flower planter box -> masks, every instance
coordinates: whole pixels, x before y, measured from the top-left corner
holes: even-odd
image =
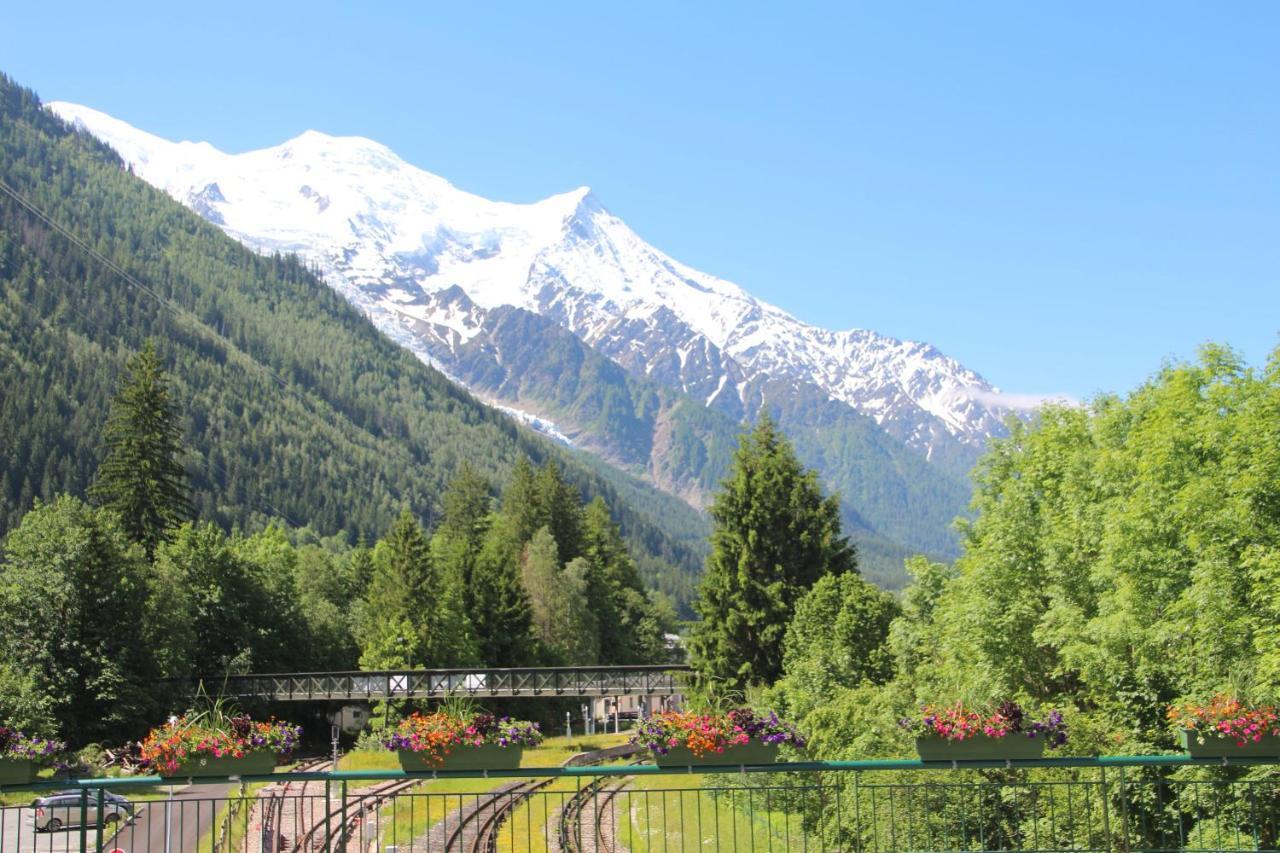
[[[158,774],[166,778],[183,778],[217,776],[264,775],[273,773],[276,763],[276,754],[269,750],[258,750],[247,753],[242,757],[205,755],[189,756],[174,772],[164,771]]]
[[[432,764],[429,759],[430,753],[407,750],[396,750],[402,769],[408,772],[418,772],[440,770],[506,770],[520,768],[524,745],[501,746],[497,744],[483,744],[479,746],[458,746],[444,756],[442,764]]]
[[[701,756],[695,756],[691,750],[683,746],[672,747],[666,755],[653,753],[654,762],[661,767],[689,767],[763,765],[776,763],[779,753],[779,746],[775,744],[752,743],[732,746],[719,753],[705,753]]]
[[[1042,757],[1045,747],[1045,737],[1029,738],[1021,734],[1010,734],[1003,737],[995,738],[981,735],[961,740],[951,740],[939,737],[916,738],[917,752],[923,761],[995,760],[1016,759],[1037,759]]]
[[[1259,741],[1247,740],[1243,745],[1239,745],[1236,737],[1210,732],[1204,733],[1204,743],[1199,743],[1199,735],[1195,730],[1184,729],[1180,731],[1182,745],[1191,757],[1218,758],[1247,757],[1280,757],[1280,736],[1272,735],[1263,736]]]
[[[11,785],[28,784],[35,780],[36,773],[36,764],[28,759],[14,758],[0,758],[0,785]]]

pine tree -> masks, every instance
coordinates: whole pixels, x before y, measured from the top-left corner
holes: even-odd
[[[815,472],[802,468],[790,444],[765,413],[752,432],[741,437],[731,473],[709,508],[714,524],[706,572],[697,609],[701,617],[691,642],[691,659],[700,675],[717,685],[734,689],[773,683],[782,672],[782,642],[797,601],[821,577],[856,570],[856,552],[841,532],[838,497],[823,497]]]
[[[187,476],[178,458],[182,454],[181,432],[169,392],[168,381],[152,343],[149,339],[127,365],[128,375],[121,383],[113,401],[104,436],[108,452],[99,469],[90,493],[100,504],[118,513],[129,537],[142,545],[148,557],[153,555],[158,544],[168,539],[172,530],[194,513],[187,492]]]
[[[426,665],[430,651],[430,633],[422,621],[424,617],[434,613],[438,605],[439,582],[425,533],[413,514],[406,507],[374,552],[374,570],[367,594],[360,633],[362,650],[387,647],[386,626],[396,626],[395,640],[400,646],[398,652],[402,658],[416,665]],[[402,629],[406,624],[410,630],[406,635]]]
[[[491,518],[471,579],[472,618],[482,662],[488,666],[508,667],[534,664],[531,604],[520,575],[521,546],[516,536],[513,523],[502,515]]]
[[[560,559],[567,563],[580,555],[582,550],[582,497],[578,490],[566,481],[558,464],[550,459],[537,473],[535,484],[540,520],[549,530],[556,542]]]
[[[433,549],[445,580],[460,589],[464,607],[470,620],[476,625],[483,617],[475,598],[476,587],[473,578],[477,561],[492,521],[492,500],[490,484],[468,464],[464,463],[457,475],[452,478],[443,498],[444,513],[432,543]]]
[[[659,662],[664,644],[662,621],[647,596],[637,568],[603,499],[598,497],[589,503],[582,514],[583,556],[587,562],[587,599],[599,625],[599,662],[605,664],[638,664]]]
[[[514,532],[517,538],[522,544],[530,541],[539,528],[546,525],[547,521],[543,517],[541,503],[539,499],[536,478],[537,474],[527,456],[519,455],[502,495],[502,511],[514,524]]]

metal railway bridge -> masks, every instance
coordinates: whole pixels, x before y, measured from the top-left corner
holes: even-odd
[[[691,670],[686,666],[673,665],[645,666],[596,666],[557,668],[485,668],[253,674],[197,679],[184,683],[189,693],[201,685],[211,693],[231,698],[277,701],[319,701],[445,698],[451,696],[469,696],[479,698],[598,698],[628,696],[671,696],[683,693],[684,675]]]

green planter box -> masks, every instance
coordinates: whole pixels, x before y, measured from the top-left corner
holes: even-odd
[[[36,773],[36,764],[28,759],[6,758],[0,758],[0,785],[11,785],[28,784],[35,780]]]
[[[661,767],[689,767],[764,765],[776,763],[779,753],[779,746],[774,744],[753,743],[727,747],[723,753],[707,753],[701,756],[695,756],[687,747],[679,746],[671,748],[667,754],[653,754],[654,762]]]
[[[240,758],[228,756],[218,757],[210,755],[190,756],[173,772],[163,772],[158,775],[167,778],[184,778],[214,776],[224,776],[261,775],[273,773],[276,763],[276,754],[270,750],[259,750],[248,753]]]
[[[1258,741],[1249,740],[1242,746],[1238,745],[1236,738],[1214,733],[1205,733],[1203,744],[1199,743],[1197,733],[1192,730],[1183,729],[1180,734],[1183,748],[1193,757],[1221,758],[1244,757],[1280,757],[1280,737],[1273,735],[1266,735]]]
[[[962,740],[950,740],[939,737],[923,737],[915,739],[917,751],[922,761],[996,760],[1015,759],[1037,759],[1043,756],[1045,741],[1044,737],[1030,738],[1020,734],[1011,734],[997,738],[980,735]]]
[[[495,744],[485,744],[478,746],[457,746],[443,758],[443,763],[436,765],[429,762],[426,753],[398,749],[397,753],[402,769],[408,772],[418,772],[438,770],[506,770],[519,768],[524,750],[524,745],[502,746]]]

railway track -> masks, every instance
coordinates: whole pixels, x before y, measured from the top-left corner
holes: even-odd
[[[606,816],[612,814],[613,800],[624,790],[634,777],[629,776],[624,778],[599,777],[577,792],[561,809],[557,829],[557,838],[560,850],[569,853],[615,853],[618,847],[612,833],[606,830],[608,823]],[[585,814],[591,812],[591,830],[587,832]]]
[[[287,781],[277,787],[264,790],[262,800],[261,850],[265,853],[283,853],[288,847],[284,834],[285,825],[284,816],[285,805],[295,784],[306,784]],[[302,761],[293,769],[297,772],[304,772],[322,769],[331,763],[328,759],[318,758]]]
[[[319,821],[313,823],[299,838],[296,844],[290,849],[292,853],[313,853],[324,849],[327,840],[332,850],[342,850],[356,825],[364,813],[373,811],[385,801],[418,784],[421,780],[411,779],[386,782],[347,796],[358,801],[354,807],[344,802],[331,810]]]
[[[535,792],[549,785],[552,780],[545,780],[514,783],[480,801],[468,812],[461,816],[459,823],[447,834],[443,850],[447,853],[496,853],[499,832],[503,824],[516,808]]]
[[[550,785],[553,780],[548,779],[514,783],[490,795],[461,816],[459,823],[447,834],[443,850],[447,853],[496,853],[498,836],[502,826],[520,804],[536,792]],[[634,754],[639,750],[628,745],[579,754],[565,762],[565,766],[586,766],[599,764],[610,759]],[[560,838],[564,839],[564,814],[575,800],[579,800],[578,810],[573,813],[579,817],[584,789],[575,794],[561,810]],[[607,794],[606,802],[610,802],[628,779],[623,779],[621,785],[612,788]],[[602,780],[596,779],[587,788],[599,785]],[[603,834],[602,828],[597,824],[596,833]]]
[[[512,781],[495,791],[478,796],[472,805],[460,811],[457,823],[446,829],[441,850],[445,853],[496,853],[500,830],[512,813],[533,794],[551,784],[553,779]],[[343,850],[360,819],[400,793],[418,785],[420,778],[382,783],[348,796],[356,803],[339,804],[318,821],[312,823],[292,846],[263,847],[264,853],[313,853],[323,848],[327,837],[333,850]],[[631,753],[630,749],[615,748],[575,755],[566,765],[582,766],[596,764]],[[580,821],[585,791],[599,787],[602,780],[594,780],[588,787],[578,792],[562,810],[560,838],[566,838],[564,813],[573,807],[573,821]],[[288,786],[275,794],[272,830],[278,833],[284,803],[288,796]],[[606,786],[603,802],[606,806],[627,783],[629,777],[616,786]],[[599,819],[601,805],[598,810],[594,838],[606,841]],[[596,850],[614,849],[611,843],[604,847],[597,845]]]

